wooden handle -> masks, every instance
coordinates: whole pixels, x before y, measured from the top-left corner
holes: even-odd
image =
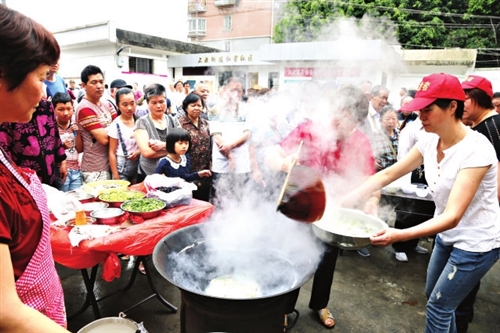
[[[279,209],[279,207],[283,199],[286,189],[293,167],[297,164],[300,154],[303,143],[303,141],[301,141],[298,148],[296,152],[296,157],[289,169],[283,185],[279,196],[278,201],[277,209]]]

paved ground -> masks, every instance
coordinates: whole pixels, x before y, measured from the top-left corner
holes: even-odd
[[[424,289],[426,268],[429,256],[410,253],[408,263],[397,262],[394,258],[391,248],[371,248],[372,257],[364,258],[353,252],[346,252],[339,258],[330,300],[330,308],[338,323],[334,331],[338,333],[403,332],[407,333],[424,331],[425,323],[425,300]],[[469,327],[469,333],[500,332],[500,265],[496,264],[483,280],[476,304],[474,320]],[[142,322],[150,333],[166,332],[171,333],[180,332],[179,313],[172,314],[156,299],[152,299],[128,312],[128,317],[138,322]],[[151,293],[145,276],[139,275],[132,290],[119,293],[98,303],[103,317],[115,316],[120,312]],[[84,301],[84,285],[80,272],[57,266],[62,279],[68,313],[74,312]],[[296,326],[290,332],[303,333],[326,331],[318,322],[316,315],[307,309],[312,281],[309,281],[301,290],[297,308],[301,314]],[[127,283],[132,270],[130,262],[123,262],[122,278],[109,284],[97,278],[96,293],[98,297],[123,286]],[[175,305],[180,307],[180,293],[178,289],[165,280],[152,267],[154,281],[166,299]],[[93,320],[90,306],[84,313],[69,321],[69,329],[75,332]],[[424,241],[420,244],[430,250],[431,243]]]

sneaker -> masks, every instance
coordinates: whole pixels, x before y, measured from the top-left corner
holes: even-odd
[[[419,254],[427,254],[428,252],[429,251],[425,248],[421,246],[417,245],[414,249],[415,252]]]
[[[363,257],[369,257],[370,255],[370,253],[368,249],[367,248],[363,248],[358,250],[357,249],[357,253]]]
[[[405,252],[395,252],[395,256],[396,260],[403,262],[408,262],[408,258]]]

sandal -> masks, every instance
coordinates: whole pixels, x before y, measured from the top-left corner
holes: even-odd
[[[336,323],[334,318],[329,309],[327,308],[316,311],[322,324],[327,328],[332,328],[334,327]],[[329,324],[327,324],[328,321],[332,322]]]

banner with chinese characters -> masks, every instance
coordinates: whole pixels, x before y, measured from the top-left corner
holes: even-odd
[[[198,56],[198,64],[213,65],[228,64],[232,64],[232,65],[240,63],[251,63],[253,60],[253,54],[229,54],[227,55],[212,55]]]
[[[346,68],[324,67],[285,67],[284,72],[284,77],[300,77],[323,78],[350,77],[360,77],[360,68]]]

